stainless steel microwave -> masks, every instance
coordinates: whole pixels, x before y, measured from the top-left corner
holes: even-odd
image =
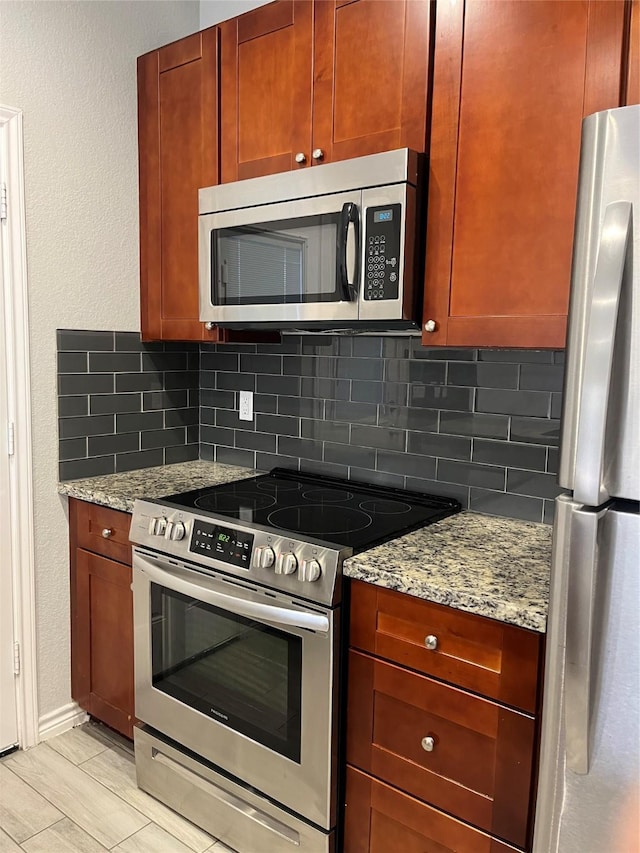
[[[234,328],[269,328],[281,330],[363,330],[381,331],[418,328],[420,281],[418,209],[420,156],[407,148],[287,173],[271,175],[199,190],[199,240],[200,320],[220,326]]]

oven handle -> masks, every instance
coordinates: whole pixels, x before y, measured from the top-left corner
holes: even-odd
[[[134,558],[134,567],[139,569],[153,581],[172,590],[216,606],[222,607],[235,614],[270,622],[276,625],[290,626],[307,629],[321,633],[329,633],[329,619],[324,615],[251,601],[236,595],[230,595],[217,591],[214,587],[215,582],[208,578],[201,578],[197,584],[191,578],[191,573],[185,578],[186,571],[173,566],[169,572],[165,569],[162,562],[136,552]]]

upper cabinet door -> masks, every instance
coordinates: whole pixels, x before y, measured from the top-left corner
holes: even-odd
[[[138,58],[141,306],[141,324],[143,339],[182,340],[217,340],[216,330],[209,332],[199,320],[198,273],[198,188],[218,184],[218,29],[210,28]]]
[[[221,24],[221,171],[222,183],[304,167],[311,161],[312,42],[313,26],[313,10],[311,0],[279,0]]]
[[[425,151],[429,90],[431,19],[434,7],[430,0],[323,0],[314,4],[314,73],[312,162],[325,162],[350,158],[405,147]]]
[[[582,120],[586,114],[620,105],[625,3],[614,0],[607,2],[539,0],[533,3],[516,0],[452,0],[438,5],[435,55],[426,260],[425,311],[423,343],[478,346],[564,347],[569,292]]]

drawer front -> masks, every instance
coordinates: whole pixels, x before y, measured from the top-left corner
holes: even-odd
[[[390,853],[395,850],[404,853],[516,853],[515,848],[457,820],[351,767],[347,767],[344,853]]]
[[[347,758],[349,763],[427,802],[514,844],[525,846],[527,840],[535,729],[534,719],[530,716],[352,650],[349,655]]]
[[[536,712],[538,692],[538,673],[543,639],[539,633],[517,627],[358,581],[352,581],[350,645],[365,651],[531,713]]]
[[[131,520],[131,514],[88,502],[70,499],[70,527],[71,547],[74,547],[74,532],[76,546],[131,566],[131,546],[129,542],[129,532]]]

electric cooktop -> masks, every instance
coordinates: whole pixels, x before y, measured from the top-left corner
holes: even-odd
[[[238,481],[195,490],[163,498],[161,502],[183,507],[202,513],[208,513],[295,534],[299,538],[309,537],[350,548],[356,553],[434,522],[460,511],[461,505],[454,499],[278,468],[274,468],[270,473]]]

